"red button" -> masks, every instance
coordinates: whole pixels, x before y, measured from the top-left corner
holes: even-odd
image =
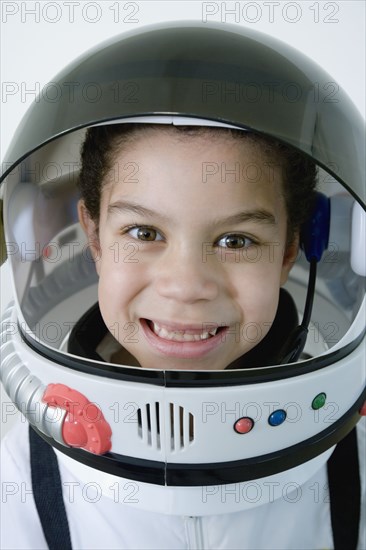
[[[234,429],[237,433],[241,434],[245,434],[251,431],[254,425],[254,421],[251,418],[247,417],[242,417],[236,421],[234,425]]]
[[[362,416],[366,416],[366,401],[362,406],[360,410],[359,409],[359,414]]]
[[[94,454],[103,454],[107,452],[111,449],[111,438],[112,432],[100,409],[95,404],[91,402],[81,393],[63,384],[49,384],[46,389],[43,396],[43,401],[54,407],[58,407],[69,412],[64,419],[62,430],[62,436],[65,443],[70,446],[82,448]]]

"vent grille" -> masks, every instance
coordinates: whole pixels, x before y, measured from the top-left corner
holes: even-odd
[[[146,444],[155,449],[160,450],[162,445],[162,428],[165,424],[166,437],[168,442],[170,441],[170,451],[180,451],[186,449],[194,440],[194,416],[183,407],[173,403],[167,404],[165,410],[158,401],[154,403],[148,403],[137,410],[138,437]]]
[[[152,404],[148,403],[144,406],[146,407],[139,408],[137,412],[138,424],[138,433],[143,442],[150,446],[157,449],[161,449],[160,427],[161,423],[160,412],[160,405],[158,401]]]

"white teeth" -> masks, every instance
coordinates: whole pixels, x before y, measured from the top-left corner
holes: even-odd
[[[190,334],[183,331],[169,331],[165,328],[160,326],[156,323],[152,321],[152,329],[155,334],[164,339],[184,342],[188,342],[205,340],[216,334],[217,328],[211,330],[207,332],[206,331],[199,334]]]
[[[160,328],[162,329],[159,329],[159,336],[163,338],[167,338],[169,336],[169,332],[164,328]]]

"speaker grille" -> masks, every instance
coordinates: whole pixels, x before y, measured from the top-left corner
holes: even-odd
[[[194,416],[183,407],[174,403],[169,403],[164,407],[158,402],[146,404],[137,410],[138,437],[147,445],[155,449],[161,450],[163,434],[165,431],[166,440],[171,451],[180,451],[186,449],[194,440]]]

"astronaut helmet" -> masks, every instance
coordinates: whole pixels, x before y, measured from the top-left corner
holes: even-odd
[[[102,487],[133,480],[139,486],[139,507],[172,514],[207,514],[241,510],[255,504],[247,499],[223,501],[217,488],[243,488],[253,480],[261,486],[272,480],[296,479],[301,484],[323,465],[338,442],[349,433],[365,412],[365,195],[364,170],[365,138],[362,118],[343,90],[338,89],[339,101],[329,101],[329,75],[307,57],[276,39],[240,26],[189,22],[177,22],[142,28],[110,39],[79,57],[52,80],[60,92],[55,102],[42,95],[33,103],[18,128],[5,159],[1,183],[4,242],[2,254],[10,263],[14,297],[2,319],[1,378],[7,393],[40,436],[56,449],[57,456],[87,480],[91,470]],[[103,355],[103,340],[110,335],[98,306],[98,275],[89,242],[79,223],[81,148],[87,135],[126,128],[151,126],[165,128],[205,128],[272,141],[316,167],[318,186],[311,213],[301,229],[301,247],[280,298],[277,314],[268,333],[247,355],[221,369],[191,369],[118,363]],[[217,326],[209,337],[219,338]],[[78,83],[73,88],[70,102],[70,83]]]

